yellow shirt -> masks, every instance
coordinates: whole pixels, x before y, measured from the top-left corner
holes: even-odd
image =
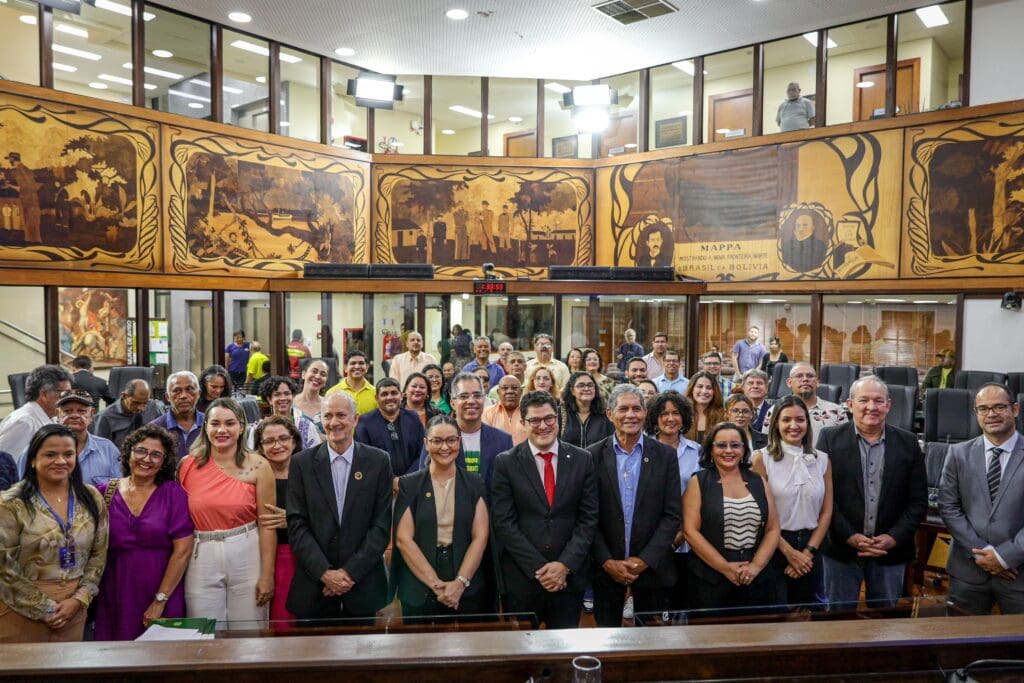
[[[376,393],[375,387],[369,382],[364,380],[363,387],[357,392],[350,387],[347,382],[347,378],[343,378],[339,383],[329,389],[325,394],[328,395],[342,391],[348,393],[355,401],[358,414],[364,415],[377,408]]]
[[[261,352],[257,351],[252,353],[247,364],[247,374],[253,377],[253,379],[258,379],[262,377],[266,374],[263,370],[264,363],[269,362],[269,357]]]

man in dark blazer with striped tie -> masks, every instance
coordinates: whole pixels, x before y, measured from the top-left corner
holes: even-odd
[[[632,592],[634,613],[664,611],[668,608],[671,591],[676,582],[673,541],[681,526],[680,478],[676,450],[651,438],[644,438],[643,429],[647,412],[643,395],[636,386],[619,384],[609,395],[607,414],[615,428],[614,434],[589,447],[598,477],[599,507],[599,523],[592,550],[594,565],[594,614],[598,627],[620,627],[627,588]]]
[[[939,511],[952,537],[947,566],[950,576],[949,599],[958,607],[972,614],[988,614],[997,603],[1002,614],[1024,614],[1024,505],[1024,437],[1014,428],[1020,407],[1004,384],[990,383],[982,386],[976,394],[974,408],[983,434],[974,439],[952,446],[946,458],[939,489]]]
[[[505,613],[528,613],[536,615],[535,624],[544,623],[549,628],[573,628],[579,625],[583,594],[588,582],[589,554],[597,524],[597,482],[591,454],[558,439],[558,411],[554,399],[547,392],[530,392],[521,399],[520,410],[529,433],[528,440],[496,457],[490,491],[490,503],[494,536],[499,546],[499,566],[504,586],[503,602]]]

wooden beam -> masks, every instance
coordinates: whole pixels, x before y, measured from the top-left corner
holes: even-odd
[[[149,290],[145,288],[134,288],[135,297],[136,341],[135,347],[136,351],[136,358],[135,365],[142,366],[149,366],[149,348],[148,327],[150,316],[148,301],[149,297]]]
[[[269,47],[268,102],[269,109],[268,116],[269,133],[276,135],[280,135],[281,101],[282,90],[281,85],[280,50],[280,44],[271,40]]]
[[[544,138],[545,130],[545,96],[544,79],[537,79],[536,105],[537,109],[536,124],[536,149],[535,156],[543,159],[545,150]]]
[[[971,63],[971,55],[973,36],[973,0],[965,0],[964,40],[963,45],[962,76],[962,93],[960,93],[961,101],[962,106],[966,107],[970,105]]]
[[[810,298],[810,318],[811,338],[809,362],[816,368],[820,367],[822,360],[821,356],[822,350],[822,341],[823,337],[821,332],[824,312],[823,297],[820,293],[813,293]],[[796,348],[793,351],[795,357]]]
[[[220,123],[224,123],[226,119],[225,114],[223,87],[224,83],[224,75],[223,27],[217,24],[212,24],[210,32],[210,72],[211,94],[211,120]]]
[[[896,99],[898,47],[898,19],[896,14],[891,14],[886,17],[886,79],[885,102],[886,115],[892,117],[896,112]]]
[[[482,115],[480,129],[480,156],[485,157],[490,156],[489,151],[489,139],[488,141],[489,127],[488,117],[489,111],[489,77],[481,77],[480,105]]]
[[[212,293],[212,318],[213,334],[212,338],[213,354],[214,363],[221,364],[224,357],[224,351],[227,345],[227,341],[228,335],[225,330],[225,292],[222,290],[214,290]]]
[[[753,89],[752,98],[753,102],[751,132],[752,136],[761,136],[763,132],[764,106],[764,60],[765,50],[763,42],[753,46]]]
[[[287,345],[291,339],[290,332],[286,318],[285,292],[271,292],[269,296],[270,327],[271,369],[272,373],[288,376],[289,368],[288,352]]]
[[[332,144],[332,118],[333,114],[332,69],[333,61],[326,57],[320,57],[319,70],[320,114],[319,119],[321,144],[328,145]]]
[[[39,85],[44,88],[54,88],[53,67],[53,9],[39,4],[37,8],[37,18],[39,42]]]
[[[47,285],[44,289],[44,319],[45,363],[50,364],[60,364],[61,360],[59,287]]]
[[[650,118],[651,107],[650,103],[651,99],[651,77],[650,68],[640,70],[639,75],[638,100],[638,115],[639,123],[638,130],[637,151],[642,153],[648,151],[649,147],[650,129],[651,125]]]
[[[692,110],[693,128],[692,145],[695,146],[703,144],[704,94],[704,78],[703,74],[704,62],[704,57],[702,56],[692,60],[694,65],[693,86],[693,101]]]
[[[700,295],[692,295],[687,298],[685,354],[685,370],[688,377],[693,375],[699,369],[700,345],[699,329],[700,325]]]
[[[820,128],[826,125],[827,117],[827,100],[828,32],[825,28],[817,32],[818,38],[818,44],[816,49],[815,96],[815,107],[816,113],[815,126]]]
[[[423,78],[424,98],[423,121],[423,155],[431,155],[433,152],[433,132],[432,109],[432,76],[426,74]],[[367,151],[372,152],[374,150],[372,137]]]

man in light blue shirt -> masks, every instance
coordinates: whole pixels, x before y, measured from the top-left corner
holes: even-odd
[[[179,461],[186,456],[201,432],[204,420],[204,413],[197,410],[198,401],[200,396],[200,389],[197,377],[191,371],[179,371],[168,377],[166,384],[166,394],[170,403],[170,410],[149,423],[166,429],[175,437],[177,448],[176,453]]]
[[[680,368],[680,358],[677,351],[670,349],[665,352],[663,359],[664,374],[654,378],[654,380],[660,394],[668,391],[676,391],[681,394],[685,393],[688,383],[688,379],[679,374]]]

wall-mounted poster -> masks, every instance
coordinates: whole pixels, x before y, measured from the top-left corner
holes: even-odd
[[[545,277],[548,265],[588,265],[592,264],[593,224],[592,171],[576,169],[414,166],[376,165],[374,172],[376,194],[374,219],[375,263],[432,263],[439,277],[480,277],[483,263],[494,263],[497,273],[509,277]]]
[[[143,271],[154,270],[160,260],[157,165],[158,124],[85,108],[3,94],[0,98],[0,261],[51,267],[110,267]]]
[[[679,275],[712,281],[884,278],[896,276],[899,244],[900,165],[900,130],[688,156],[597,169],[598,204],[609,208],[599,214],[597,263],[625,267],[674,266]]]
[[[1019,275],[1024,273],[1024,113],[1002,117],[941,124],[908,130],[906,144],[907,187],[905,192],[903,277],[926,276],[980,276]]]
[[[659,148],[683,145],[687,144],[688,122],[688,117],[684,116],[670,118],[659,120],[655,122],[655,148]]]
[[[128,295],[126,289],[59,287],[58,291],[61,357],[63,361],[69,362],[73,357],[83,355],[91,358],[95,367],[127,366],[129,349],[127,318],[128,308]]]
[[[570,135],[552,138],[552,148],[551,155],[553,158],[574,159],[578,157],[578,135],[574,134]]]
[[[165,140],[167,213],[170,245],[168,270],[175,272],[205,271],[258,274],[301,272],[306,262],[365,263],[367,256],[367,189],[368,164],[347,159],[246,140],[169,127]]]

